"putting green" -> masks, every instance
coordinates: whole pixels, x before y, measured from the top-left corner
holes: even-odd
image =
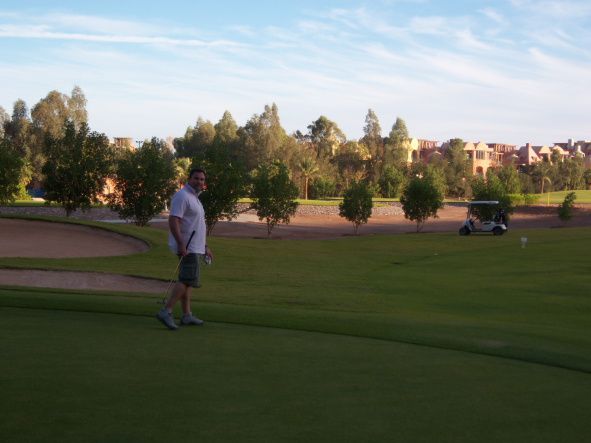
[[[165,331],[155,319],[143,316],[0,307],[0,333],[1,341],[0,380],[2,387],[0,437],[2,441],[142,442],[179,440],[192,441],[453,441],[537,441],[582,441],[591,431],[589,416],[591,377],[584,373],[501,358],[365,338],[211,322],[201,328],[186,328],[176,332]]]

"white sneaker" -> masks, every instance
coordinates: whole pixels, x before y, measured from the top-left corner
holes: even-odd
[[[172,313],[169,313],[167,309],[163,308],[157,313],[156,318],[164,324],[168,329],[173,330],[175,330],[179,327],[175,324],[174,319]]]
[[[192,315],[192,313],[188,313],[190,314],[184,314],[181,319],[181,325],[195,325],[200,326],[204,324],[204,321]]]

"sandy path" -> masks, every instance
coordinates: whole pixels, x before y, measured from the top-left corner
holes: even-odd
[[[77,289],[106,290],[132,292],[157,293],[164,294],[168,286],[167,282],[128,276],[109,274],[85,272],[55,271],[29,270],[7,269],[0,269],[0,284],[6,285],[70,289]]]

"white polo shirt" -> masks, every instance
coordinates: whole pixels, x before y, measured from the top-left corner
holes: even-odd
[[[171,202],[170,215],[180,218],[180,229],[183,242],[186,245],[193,231],[195,232],[187,250],[190,253],[205,254],[206,227],[204,210],[196,192],[191,186],[186,185],[174,195]],[[168,246],[174,254],[178,254],[178,248],[176,240],[173,235],[169,232]]]

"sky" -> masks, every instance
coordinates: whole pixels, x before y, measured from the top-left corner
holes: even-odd
[[[255,114],[263,113],[265,104],[277,103],[282,124],[288,133],[303,131],[322,114],[337,123],[349,139],[361,138],[368,108],[379,117],[383,136],[387,136],[397,117],[404,119],[411,137],[442,141],[453,138],[490,143],[549,145],[559,141],[591,139],[591,0],[456,0],[381,0],[367,1],[325,0],[177,1],[120,0],[58,1],[0,1],[0,104],[10,115],[14,102],[21,97],[30,108],[53,89],[68,94],[76,84],[86,94],[90,128],[114,137],[152,138],[180,137],[200,117],[215,124],[228,109],[240,127]]]

